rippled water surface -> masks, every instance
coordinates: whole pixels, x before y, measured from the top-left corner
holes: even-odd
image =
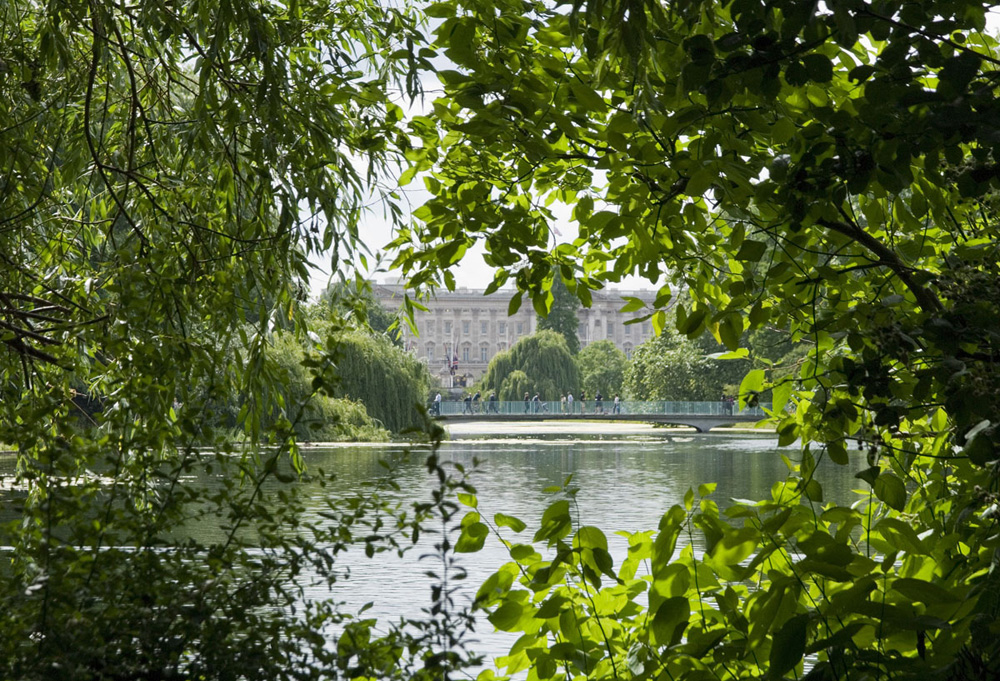
[[[577,492],[579,523],[600,526],[610,538],[612,555],[624,555],[625,539],[612,534],[656,529],[660,516],[673,504],[682,503],[685,492],[704,483],[718,483],[712,498],[723,508],[733,500],[769,498],[772,486],[786,477],[789,470],[782,456],[798,459],[798,447],[778,448],[774,435],[739,432],[699,433],[634,424],[564,423],[456,424],[451,427],[451,440],[442,445],[441,458],[466,467],[477,490],[481,514],[488,519],[499,511],[522,519],[529,527],[520,537],[503,529],[508,538],[528,543],[546,507],[556,497],[543,491],[546,487],[561,486],[570,475]],[[393,445],[310,446],[304,450],[308,467],[336,474],[332,486],[304,484],[308,519],[323,524],[326,501],[360,491],[387,474],[380,460],[393,461],[398,500],[408,502],[428,501],[435,486],[424,466],[428,448]],[[371,602],[368,615],[390,620],[418,616],[429,604],[430,580],[423,574],[440,566],[419,557],[429,551],[435,537],[429,536],[402,558],[383,553],[369,560],[359,548],[342,555],[343,566],[351,571],[350,579],[338,582],[333,592],[310,591],[309,596],[341,600],[349,611]],[[482,552],[460,556],[468,575],[458,597],[468,603],[480,583],[509,558],[501,543],[491,536]],[[825,500],[848,504],[855,500],[852,490],[862,485],[853,476],[867,465],[859,454],[844,468],[822,461],[818,477],[823,484]],[[513,641],[512,635],[492,632],[492,626],[483,619],[476,634],[479,651],[492,656],[503,654]],[[182,530],[208,542],[219,538],[220,528],[209,523]],[[201,477],[195,484],[213,487],[220,481]],[[694,534],[695,550],[701,537]]]
[[[569,475],[578,489],[579,523],[600,526],[612,541],[612,553],[622,555],[626,541],[612,532],[655,529],[661,515],[673,504],[681,503],[687,489],[710,481],[718,484],[712,497],[723,508],[735,498],[757,499],[769,496],[772,484],[785,478],[789,470],[781,455],[798,459],[796,447],[778,448],[773,434],[722,433],[705,434],[632,425],[618,427],[614,424],[497,425],[493,431],[472,424],[451,430],[453,439],[442,446],[442,457],[472,470],[482,515],[491,519],[496,511],[516,516],[529,524],[520,541],[529,541],[546,506],[555,498],[543,492],[546,487],[561,485]],[[426,550],[420,549],[402,559],[379,557],[377,564],[358,556],[348,559],[353,574],[336,596],[353,605],[373,602],[372,614],[385,618],[415,615],[428,603],[429,583],[423,572],[437,567],[417,557]],[[414,500],[427,497],[432,486],[423,466],[426,451],[405,452],[404,447],[342,447],[309,449],[308,463],[337,473],[340,489],[353,489],[385,471],[378,463],[380,458],[402,459],[397,478],[402,494]],[[501,544],[491,537],[482,552],[461,557],[469,575],[464,595],[470,598],[484,578],[509,559]],[[858,481],[852,476],[866,466],[862,456],[847,467],[821,465],[825,499],[850,504]],[[477,635],[486,654],[501,654],[514,641],[508,634],[495,634],[484,620]],[[694,535],[696,550],[701,537]],[[513,540],[511,530],[503,530]]]

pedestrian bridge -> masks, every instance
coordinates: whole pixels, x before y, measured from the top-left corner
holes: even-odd
[[[756,422],[766,417],[761,406],[739,410],[734,403],[716,402],[624,401],[620,402],[617,412],[613,403],[606,400],[599,404],[589,399],[585,404],[578,401],[571,404],[559,402],[486,402],[442,401],[438,414],[432,402],[430,413],[444,421],[515,421],[596,420],[630,421],[688,426],[705,433],[715,427]]]

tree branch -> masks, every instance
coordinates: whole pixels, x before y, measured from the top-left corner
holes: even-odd
[[[942,306],[937,297],[929,290],[917,282],[912,275],[915,270],[904,263],[897,254],[880,241],[858,226],[851,223],[822,219],[817,224],[842,234],[856,241],[878,256],[880,262],[891,270],[913,294],[921,308],[928,312],[941,310]]]

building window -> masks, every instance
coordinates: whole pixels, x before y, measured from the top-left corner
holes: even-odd
[[[632,348],[628,346],[626,346],[624,350],[625,354],[627,360],[631,360],[632,354]]]
[[[449,336],[452,332],[452,322],[450,321],[445,321],[444,324],[444,334]]]
[[[608,321],[606,325],[607,337],[609,339],[614,339],[614,322]]]
[[[470,348],[466,346],[462,350],[462,358],[463,362],[468,363],[470,360]]]
[[[468,321],[462,321],[463,334],[467,336],[470,332],[470,322]]]
[[[624,327],[624,334],[627,336],[631,336],[632,329],[632,325],[627,323]]]
[[[523,323],[521,322],[517,322],[516,327],[516,332],[519,336],[523,334]]]
[[[433,361],[434,357],[434,345],[429,343],[426,347],[427,353],[427,357],[428,361]]]
[[[485,336],[488,332],[488,322],[486,321],[482,321],[481,324],[481,335]]]
[[[488,346],[481,346],[480,351],[480,361],[484,363],[488,361]]]
[[[501,336],[505,336],[507,331],[506,328],[506,322],[498,322],[498,334]]]

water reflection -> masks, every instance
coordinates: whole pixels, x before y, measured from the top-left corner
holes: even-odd
[[[774,437],[750,435],[629,434],[617,437],[590,437],[560,433],[534,433],[505,438],[490,434],[456,439],[442,446],[442,457],[472,471],[483,517],[492,518],[497,511],[516,516],[529,525],[520,538],[504,528],[507,539],[529,542],[544,509],[554,498],[542,491],[548,486],[561,486],[569,475],[578,491],[579,523],[600,526],[610,538],[612,554],[624,555],[626,540],[611,533],[621,530],[630,532],[655,529],[662,514],[672,505],[681,503],[687,489],[710,481],[719,485],[712,497],[723,509],[735,498],[756,499],[769,497],[773,483],[785,479],[789,471],[780,454],[795,456],[794,448],[778,449]],[[353,574],[337,596],[353,606],[373,602],[373,614],[388,619],[416,615],[427,603],[429,583],[423,571],[437,567],[419,559],[434,540],[429,539],[403,559],[381,557],[376,564],[356,555],[346,557]],[[308,464],[337,472],[337,484],[345,493],[385,472],[378,462],[384,456],[401,462],[397,475],[402,495],[414,500],[426,497],[432,488],[422,464],[425,452],[406,453],[400,448],[341,448],[310,450]],[[853,499],[854,473],[867,465],[861,456],[846,468],[822,461],[818,478],[824,483],[824,499],[849,504]],[[500,543],[491,537],[482,552],[462,557],[469,574],[465,596],[471,598],[479,584],[510,557]],[[479,636],[484,653],[500,655],[511,644],[510,635],[480,631]],[[696,551],[703,538],[694,534]],[[318,507],[324,499],[313,498]]]
[[[610,538],[612,554],[622,555],[626,540],[612,534],[655,529],[661,516],[671,505],[681,503],[688,488],[714,481],[718,486],[712,498],[724,509],[735,498],[758,499],[768,497],[775,482],[786,479],[788,470],[781,454],[797,459],[796,448],[779,449],[772,435],[732,434],[701,434],[631,425],[614,431],[610,424],[558,426],[546,432],[534,423],[530,427],[506,426],[505,432],[453,428],[454,439],[442,445],[441,458],[471,470],[484,518],[499,512],[518,517],[529,525],[521,538],[504,528],[507,538],[528,542],[552,496],[543,492],[546,487],[561,486],[570,475],[577,492],[579,523],[600,526]],[[324,470],[335,475],[329,484],[301,483],[306,522],[327,523],[329,503],[363,491],[389,474],[398,487],[388,495],[402,502],[427,501],[436,485],[425,470],[426,447],[366,446],[309,447],[304,454],[310,470]],[[371,601],[370,615],[386,620],[417,616],[429,603],[430,582],[424,573],[439,567],[419,557],[428,553],[436,537],[426,535],[418,546],[401,558],[385,553],[368,560],[361,549],[342,555],[343,568],[351,573],[350,579],[336,583],[332,596],[353,611]],[[845,468],[823,461],[818,474],[826,500],[847,504],[853,501],[852,489],[858,486],[853,474],[868,465],[860,454]],[[481,581],[510,558],[498,540],[490,538],[482,552],[462,557],[469,575],[461,598],[471,599]],[[227,519],[192,514],[192,521],[178,532],[207,544],[225,537]],[[182,482],[191,489],[212,492],[234,481],[218,467],[209,472],[197,467]],[[482,652],[499,655],[511,644],[510,635],[479,631]],[[263,490],[275,504],[282,503],[276,482]],[[325,599],[332,594],[318,587],[306,595]],[[12,490],[7,491],[5,512],[12,512]],[[381,462],[391,461],[391,474]],[[694,535],[696,551],[701,536]]]

